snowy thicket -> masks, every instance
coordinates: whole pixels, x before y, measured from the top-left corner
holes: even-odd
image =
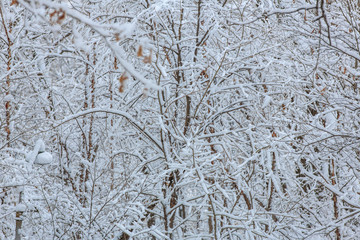
[[[0,6],[0,239],[309,239],[356,239],[360,226],[360,100],[359,72],[360,2],[348,0],[252,0],[120,0],[116,1],[44,0],[3,0]]]

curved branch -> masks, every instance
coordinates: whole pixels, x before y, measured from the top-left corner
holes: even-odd
[[[121,111],[111,109],[107,109],[93,108],[94,109],[85,110],[69,116],[65,118],[60,122],[53,126],[56,128],[64,124],[65,123],[83,116],[94,113],[107,113],[121,116],[128,120],[133,126],[139,130],[139,132],[149,139],[149,140],[155,144],[157,148],[163,152],[164,152],[160,144],[151,134],[141,127],[139,123],[135,122],[137,121],[131,117],[128,113]]]

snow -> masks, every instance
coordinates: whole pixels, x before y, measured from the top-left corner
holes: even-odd
[[[74,27],[72,31],[74,36],[74,43],[75,47],[88,53],[89,52],[91,51],[90,45],[89,47],[87,43],[84,39],[81,34],[77,31],[75,27]]]
[[[38,153],[44,152],[45,150],[45,144],[43,140],[42,139],[38,139],[40,140],[36,140],[38,141],[36,142],[34,150],[38,149],[36,150],[38,150]]]
[[[360,215],[359,172],[360,167],[359,75],[357,42],[352,39],[360,34],[356,29],[357,12],[353,17],[343,8],[349,22],[330,4],[325,4],[327,17],[322,18],[322,27],[313,5],[304,5],[307,0],[291,1],[181,1],[161,0],[139,1],[75,1],[19,0],[10,8],[4,3],[4,26],[0,25],[0,34],[5,44],[0,44],[4,64],[0,66],[0,101],[3,110],[0,116],[0,202],[7,202],[0,209],[1,239],[13,239],[15,224],[15,211],[23,211],[22,236],[29,239],[73,238],[74,233],[78,239],[99,239],[124,238],[124,232],[134,239],[215,239],[328,239],[336,237],[335,228],[339,229],[343,239],[356,239],[357,219]],[[11,60],[7,48],[5,25],[11,27]],[[119,78],[123,73],[129,77],[124,91],[119,91]],[[66,12],[65,20],[58,21],[56,11]],[[327,38],[334,39],[329,47]],[[10,108],[5,107],[6,101],[10,101]],[[137,52],[141,45],[144,54]],[[325,18],[330,26],[326,30]]]
[[[38,139],[36,143],[34,148],[33,151],[32,151],[26,155],[26,161],[30,163],[31,164],[36,164],[43,165],[48,164],[52,162],[52,156],[50,153],[46,152],[45,151],[45,144],[43,140],[42,139]]]
[[[271,97],[267,95],[266,95],[264,99],[264,101],[262,107],[262,108],[266,108],[270,103],[271,101]]]
[[[39,152],[33,151],[29,152],[31,153],[26,154],[26,161],[30,163],[33,163],[35,160],[38,153]]]
[[[23,204],[17,204],[15,208],[15,211],[18,212],[25,212],[26,208],[27,207]]]
[[[48,152],[42,152],[44,153],[39,153],[36,158],[34,162],[34,164],[42,165],[46,165],[51,163],[53,160],[53,159],[52,155]]]
[[[3,99],[3,102],[12,101],[14,101],[14,97],[10,94],[6,95],[5,96]]]

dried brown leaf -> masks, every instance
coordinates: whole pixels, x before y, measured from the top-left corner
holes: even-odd
[[[137,52],[137,57],[142,57],[143,55],[143,49],[141,45],[140,45]]]
[[[12,0],[11,4],[10,5],[10,6],[14,5],[18,5],[18,1],[16,0]]]

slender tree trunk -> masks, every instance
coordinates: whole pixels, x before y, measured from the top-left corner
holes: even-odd
[[[334,218],[337,219],[338,219],[339,215],[338,204],[337,196],[334,192],[332,197],[334,210]],[[335,169],[335,163],[333,158],[331,161],[331,181],[332,185],[336,185],[336,181],[335,176],[336,178]],[[338,226],[335,230],[336,240],[340,240],[341,238],[340,228],[339,230]]]
[[[4,87],[5,91],[6,98],[5,105],[5,125],[6,139],[8,147],[10,147],[11,133],[10,121],[11,119],[11,101],[9,97],[11,84],[10,83],[10,74],[12,59],[12,49],[11,51],[12,42],[10,38],[10,34],[12,30],[11,25],[10,23],[9,28],[7,28],[7,27],[1,6],[0,7],[0,12],[1,18],[5,33],[7,42],[7,54],[8,52],[7,59],[7,69],[8,73],[6,77],[6,83]]]
[[[23,211],[22,209],[18,209],[16,212],[16,216],[15,231],[15,240],[21,240],[21,233],[20,233],[22,226],[22,219]],[[21,204],[22,202],[22,196],[23,192],[21,190],[19,193],[19,197],[18,204]]]
[[[94,114],[90,114],[89,130],[88,137],[88,150],[87,157],[89,162],[92,162],[94,157],[93,154],[94,156],[93,135],[93,130],[94,118]],[[96,44],[94,42],[93,47],[93,63],[92,61],[93,67],[93,71],[91,75],[90,95],[91,107],[91,108],[95,108],[95,73],[96,55],[96,47],[95,49]]]
[[[271,205],[272,205],[273,196],[275,191],[275,187],[272,179],[270,179],[270,197],[269,195],[268,203],[266,207],[266,211],[271,211],[272,207]],[[272,159],[271,170],[274,174],[275,170],[276,162],[276,157],[275,152],[272,152]],[[272,219],[276,222],[277,222],[277,219],[275,215],[272,215]],[[265,230],[267,232],[269,231],[269,227],[270,226],[266,225]]]
[[[113,154],[113,143],[114,139],[113,130],[114,123],[113,119],[113,115],[110,115],[110,137],[109,146],[110,156],[114,155]],[[113,190],[114,186],[114,167],[115,167],[114,163],[114,159],[111,159],[110,167],[110,171],[111,181],[110,190]],[[110,109],[114,108],[113,107],[113,84],[111,78],[110,80],[109,88],[110,100]],[[118,70],[117,62],[117,58],[115,56],[114,59],[114,69],[115,71]]]

